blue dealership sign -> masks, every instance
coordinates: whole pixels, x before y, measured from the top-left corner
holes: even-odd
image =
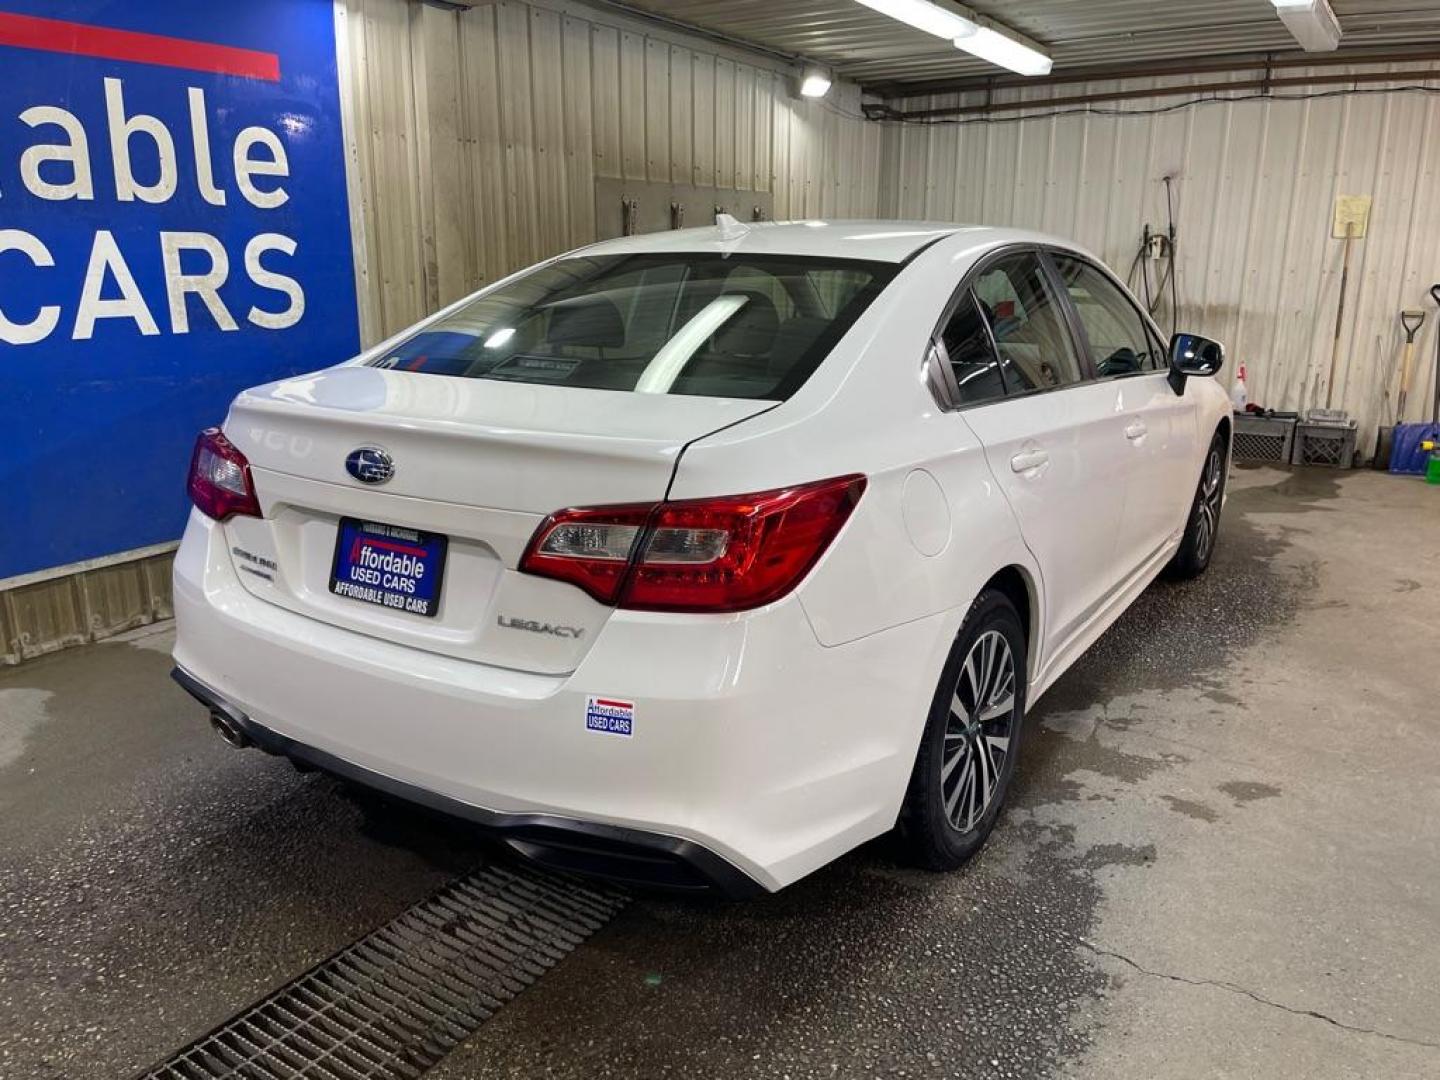
[[[220,421],[233,394],[249,385],[338,362],[359,346],[331,0],[248,0],[244,3],[161,0],[0,0],[0,367],[0,579],[175,539],[184,526],[184,472],[196,430]]]

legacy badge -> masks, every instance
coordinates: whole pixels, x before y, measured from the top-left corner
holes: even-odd
[[[497,618],[498,625],[505,628],[522,630],[534,633],[541,633],[563,638],[578,639],[584,635],[584,628],[546,623],[533,620],[515,618],[499,614]]]

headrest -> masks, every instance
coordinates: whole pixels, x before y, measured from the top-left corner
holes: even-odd
[[[727,296],[744,296],[748,302],[716,332],[712,339],[712,348],[715,352],[739,356],[759,356],[768,354],[773,347],[779,324],[778,314],[772,299],[761,291],[746,289],[733,289],[721,294]]]
[[[586,295],[556,302],[548,307],[550,318],[546,341],[550,344],[611,348],[624,347],[626,337],[624,322],[614,302],[604,295]]]
[[[770,357],[770,372],[782,376],[805,354],[831,325],[830,320],[820,316],[795,316],[781,323],[775,338],[775,344]]]

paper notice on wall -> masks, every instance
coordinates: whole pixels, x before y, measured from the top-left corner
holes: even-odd
[[[1367,195],[1340,195],[1335,199],[1332,237],[1343,240],[1348,235],[1353,239],[1365,238],[1372,199]]]

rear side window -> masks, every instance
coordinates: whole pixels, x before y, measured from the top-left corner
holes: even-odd
[[[687,253],[573,258],[543,266],[470,302],[370,363],[379,367],[459,377],[648,393],[782,400],[798,389],[895,274],[895,265],[854,260]]]
[[[1162,365],[1160,351],[1146,327],[1138,309],[1108,277],[1096,268],[1079,259],[1056,253],[1052,257],[1078,315],[1088,341],[1091,362],[1097,375],[1103,378],[1136,374],[1159,369]]]
[[[975,404],[1003,397],[1006,391],[999,360],[991,343],[990,335],[973,296],[968,290],[943,328],[941,338],[957,385],[960,404]]]
[[[990,265],[975,280],[973,291],[995,339],[1007,390],[1013,393],[1047,389],[1076,384],[1081,380],[1080,368],[1069,333],[1061,317],[1059,304],[1047,281],[1037,257],[1030,252],[1003,257]]]

